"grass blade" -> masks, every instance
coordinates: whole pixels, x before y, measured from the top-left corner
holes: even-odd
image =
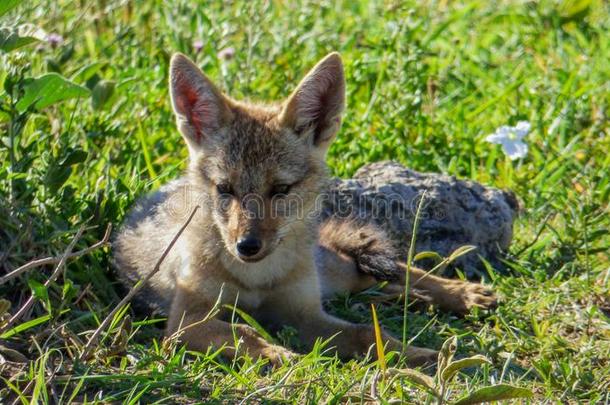
[[[376,347],[379,365],[385,375],[387,368],[387,364],[385,355],[384,350],[384,345],[382,340],[381,329],[378,320],[375,307],[372,303],[371,305],[372,313],[375,336]]]
[[[413,227],[411,240],[408,253],[407,264],[406,262],[407,269],[405,279],[404,310],[403,308],[403,322],[402,341],[403,345],[407,345],[407,315],[409,291],[411,265],[412,265],[414,255],[416,236],[419,223],[421,210],[426,196],[426,190],[422,194],[416,210]]]
[[[275,340],[254,318],[244,311],[234,306],[229,304],[225,304],[224,307],[238,314],[247,324],[253,328],[266,340],[273,343],[277,343]]]

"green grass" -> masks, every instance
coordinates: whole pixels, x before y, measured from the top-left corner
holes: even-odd
[[[186,150],[174,124],[167,91],[168,60],[173,51],[186,52],[232,96],[269,100],[286,96],[306,70],[329,51],[338,50],[344,58],[348,87],[348,109],[340,135],[330,151],[329,163],[335,175],[347,177],[365,163],[392,158],[415,170],[442,172],[515,191],[525,208],[514,228],[514,242],[506,260],[511,273],[492,280],[502,302],[492,314],[474,313],[462,320],[430,309],[408,312],[408,334],[417,344],[439,349],[446,338],[460,336],[460,355],[484,354],[493,364],[461,372],[446,391],[452,400],[483,386],[502,382],[532,389],[535,395],[530,403],[610,403],[610,216],[607,208],[610,195],[610,8],[606,1],[407,1],[267,2],[251,1],[215,2],[102,0],[92,1],[27,1],[0,18],[1,26],[31,23],[65,39],[59,47],[41,41],[0,56],[0,188],[0,266],[3,274],[35,258],[61,255],[82,225],[86,227],[74,250],[83,249],[101,239],[108,223],[118,225],[136,198],[179,174],[185,165]],[[37,300],[8,338],[0,340],[4,359],[28,358],[27,363],[0,363],[0,402],[110,402],[249,402],[328,403],[369,401],[377,364],[365,361],[341,363],[320,348],[273,372],[261,361],[229,362],[212,353],[190,353],[161,341],[160,325],[128,311],[120,312],[91,359],[81,363],[76,359],[88,337],[124,294],[110,265],[108,247],[70,261],[65,273],[47,287],[42,286],[53,271],[53,265],[33,269],[1,286],[0,295],[11,303],[13,315],[34,291]],[[34,77],[54,71],[93,91],[96,97],[84,96],[20,115],[12,107],[23,96],[20,77]],[[528,157],[513,163],[483,138],[498,127],[522,120],[532,122]],[[406,378],[379,380],[375,389],[380,403],[433,401]],[[371,323],[370,301],[374,291],[329,302],[329,311],[354,321]],[[403,321],[400,301],[376,307],[381,323],[400,337]],[[232,59],[221,59],[217,52],[230,46],[236,50]],[[192,47],[195,40],[204,41],[200,53]],[[291,340],[289,330],[280,339]]]

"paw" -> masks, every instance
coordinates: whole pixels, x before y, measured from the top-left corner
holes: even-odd
[[[385,337],[386,343],[386,350],[398,351],[403,353],[405,357],[408,367],[414,367],[432,365],[437,363],[438,356],[439,352],[435,350],[431,349],[414,346],[404,346],[400,340],[386,335]]]
[[[472,308],[477,307],[484,309],[496,308],[497,304],[497,298],[491,289],[480,284],[460,281],[456,281],[455,284],[451,289],[453,297],[447,301],[447,305],[443,305],[447,309],[462,315],[469,313]]]
[[[288,362],[297,356],[297,354],[281,346],[277,345],[269,345],[261,350],[261,357],[268,359],[270,363],[273,367],[279,367],[284,364]]]

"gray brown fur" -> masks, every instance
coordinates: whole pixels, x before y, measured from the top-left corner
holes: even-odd
[[[356,218],[360,221],[373,223],[382,228],[398,251],[401,260],[405,260],[412,235],[415,213],[422,194],[426,191],[426,199],[422,207],[414,252],[433,251],[447,257],[457,248],[464,245],[475,245],[476,250],[459,258],[455,263],[469,278],[480,278],[486,269],[479,257],[485,258],[497,269],[503,268],[501,259],[510,246],[513,234],[513,223],[519,213],[519,205],[514,194],[477,183],[437,173],[422,173],[411,170],[396,162],[384,161],[364,165],[349,179],[334,179],[321,217],[335,216]]]
[[[197,204],[201,207],[141,296],[144,301],[157,306],[168,315],[167,334],[177,336],[192,350],[207,350],[210,346],[223,347],[227,356],[246,354],[265,357],[276,364],[294,355],[288,349],[268,343],[248,325],[230,323],[230,313],[222,304],[237,305],[273,332],[286,325],[294,326],[306,347],[311,347],[317,339],[335,336],[333,342],[339,355],[345,358],[366,352],[375,341],[372,326],[353,324],[331,316],[322,309],[322,298],[341,292],[356,291],[373,286],[379,278],[388,277],[394,256],[381,234],[373,228],[353,223],[341,223],[342,235],[328,231],[326,224],[319,240],[315,201],[328,182],[325,154],[339,127],[344,104],[344,81],[342,63],[338,54],[330,54],[315,66],[285,103],[267,106],[238,102],[223,95],[201,71],[183,55],[173,56],[170,69],[170,89],[178,126],[189,148],[190,164],[185,175],[138,202],[114,241],[115,262],[124,279],[132,283],[151,271],[160,254]],[[415,270],[413,279],[420,282],[419,288],[429,292],[433,302],[452,302],[452,310],[464,313],[474,306],[489,306],[496,300],[481,286],[424,275]],[[385,332],[382,337],[389,350],[404,350],[411,364],[434,362],[436,354],[432,349],[406,347]],[[244,256],[238,245],[247,236],[261,242],[255,253]],[[404,291],[404,268],[397,282],[390,286],[394,292]],[[219,314],[201,322],[217,303],[221,303]],[[288,209],[279,202],[300,201],[298,210]],[[244,198],[253,194],[257,200]]]
[[[395,281],[399,279],[402,271],[397,264],[398,253],[385,233],[381,228],[370,223],[347,218],[328,217],[321,223],[318,250],[325,248],[341,253],[351,258],[360,272],[370,275],[381,281]]]

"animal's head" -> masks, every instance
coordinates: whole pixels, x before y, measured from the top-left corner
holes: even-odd
[[[326,179],[325,154],[340,126],[345,100],[345,85],[341,57],[333,52],[320,61],[306,76],[284,102],[265,106],[239,102],[226,97],[185,55],[177,54],[172,57],[170,71],[171,98],[179,129],[187,143],[190,155],[190,176],[206,195],[214,220],[228,251],[241,261],[252,262],[260,260],[272,252],[290,232],[292,228],[303,222],[314,206],[318,194]]]

